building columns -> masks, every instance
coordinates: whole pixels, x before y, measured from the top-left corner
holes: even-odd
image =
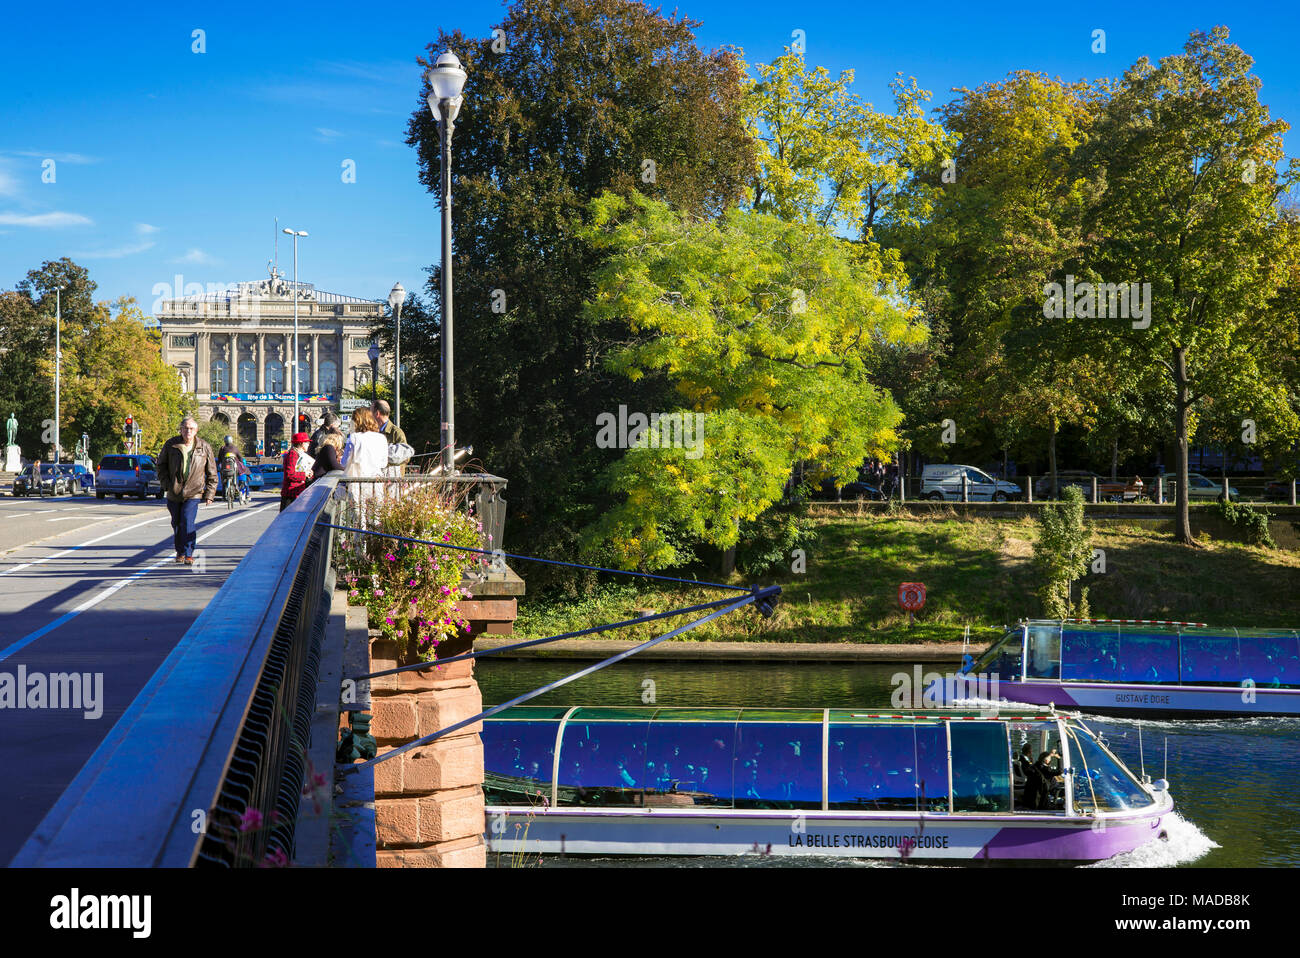
[[[258,332],[256,338],[257,343],[256,350],[256,390],[259,394],[265,392],[265,365],[266,361],[265,352],[265,334],[262,332]]]
[[[201,394],[210,394],[210,368],[209,345],[209,333],[199,331],[196,335],[196,362],[195,379],[196,393]]]
[[[311,336],[312,362],[310,376],[310,381],[311,385],[310,392],[315,395],[319,390],[319,335],[314,333]]]

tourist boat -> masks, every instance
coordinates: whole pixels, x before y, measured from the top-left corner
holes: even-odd
[[[483,722],[488,850],[525,855],[759,855],[1086,862],[1102,860],[1162,838],[1174,805],[1165,782],[1136,777],[1075,714],[1030,709],[990,720],[976,711],[949,710],[513,707]],[[1019,759],[1023,752],[1032,760],[1055,751],[1061,758],[1051,789],[1027,787]]]
[[[998,697],[1013,702],[1057,706],[1116,715],[1215,716],[1300,715],[1300,634],[1293,630],[1214,629],[1198,623],[1139,620],[1030,620],[1019,623],[960,671],[965,677],[979,676],[988,688],[996,677]],[[939,704],[954,704],[946,697],[934,698]]]

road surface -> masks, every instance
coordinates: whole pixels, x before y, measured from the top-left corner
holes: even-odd
[[[188,567],[175,562],[169,518],[163,503],[153,500],[129,504],[110,499],[0,499],[0,715],[0,765],[6,784],[0,795],[0,864],[12,857],[256,540],[278,514],[278,494],[261,494],[247,507],[230,511],[223,502],[200,507],[196,564]]]

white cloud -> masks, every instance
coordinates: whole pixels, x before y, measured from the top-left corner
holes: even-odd
[[[160,227],[155,226],[145,223],[137,223],[136,228],[137,234],[146,235],[160,231]]]
[[[137,254],[146,251],[156,244],[152,241],[113,248],[106,250],[77,252],[72,254],[73,259],[115,259]]]
[[[174,263],[183,263],[203,265],[214,265],[219,262],[216,258],[198,248],[191,248],[187,253],[170,261]]]
[[[327,128],[316,128],[316,131],[319,136],[325,139],[330,139],[343,136],[342,132]]]
[[[21,191],[19,181],[5,169],[0,169],[0,196],[17,196]]]
[[[10,212],[0,212],[0,224],[7,225],[42,227],[58,227],[80,225],[93,225],[93,221],[83,215],[58,211],[49,213],[35,214],[25,214]]]
[[[100,162],[100,158],[77,153],[63,153],[26,150],[27,151],[6,151],[12,155],[54,160],[58,163],[75,164],[80,165]]]

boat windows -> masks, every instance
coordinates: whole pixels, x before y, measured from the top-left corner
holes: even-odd
[[[1011,808],[1011,783],[1008,757],[1008,735],[1006,725],[1001,722],[952,722],[950,726],[952,757],[952,810],[960,812],[1005,812]]]
[[[1148,684],[1177,684],[1179,680],[1179,651],[1175,636],[1169,634],[1124,632],[1120,635],[1119,677],[1117,681]]]
[[[496,721],[487,726],[482,737],[484,752],[484,794],[486,805],[540,805],[544,797],[549,803],[553,770],[553,753],[558,722],[528,721]]]
[[[820,808],[822,799],[822,725],[810,723],[741,723],[737,728],[735,753],[733,761],[734,804],[736,808]]]
[[[558,805],[626,806],[642,804],[645,781],[645,752],[649,722],[587,722],[570,720],[565,726],[560,754],[558,784]]]
[[[1060,627],[1054,624],[1036,624],[1028,627],[1028,658],[1026,664],[1026,678],[1059,680],[1061,670]]]
[[[1183,683],[1203,685],[1237,685],[1242,676],[1236,636],[1219,635],[1202,632],[1187,632],[1180,635],[1182,662],[1181,674]]]
[[[1120,676],[1119,637],[1112,633],[1098,631],[1071,630],[1062,632],[1062,667],[1061,676],[1063,681],[1092,681],[1111,682],[1118,681]]]
[[[1010,722],[1008,726],[1008,738],[1012,773],[1013,809],[1019,812],[1064,812],[1064,777],[1059,774],[1060,762],[1051,758],[1053,751],[1059,756],[1062,752],[1059,725],[1055,722]],[[1044,778],[1041,770],[1035,771],[1033,766],[1044,765],[1058,774]]]
[[[1300,687],[1300,643],[1294,635],[1284,636],[1276,634],[1253,634],[1242,631],[1239,654],[1241,680],[1251,679],[1258,687]]]
[[[1141,808],[1154,804],[1154,800],[1139,784],[1136,779],[1097,743],[1090,735],[1076,728],[1070,728],[1071,767],[1069,772],[1073,777],[1073,798],[1076,812],[1117,811]]]
[[[833,809],[916,811],[918,807],[936,811],[947,811],[946,739],[942,725],[873,725],[841,724],[832,722],[829,729],[828,808]]]
[[[650,726],[646,747],[644,788],[646,805],[687,805],[721,807],[732,807],[732,769],[736,727],[735,722],[675,722],[653,721]]]
[[[1022,659],[1024,640],[1023,628],[1016,628],[1009,631],[996,643],[983,653],[977,661],[967,670],[967,674],[980,674],[997,675],[1000,681],[1019,681],[1022,673]]]

